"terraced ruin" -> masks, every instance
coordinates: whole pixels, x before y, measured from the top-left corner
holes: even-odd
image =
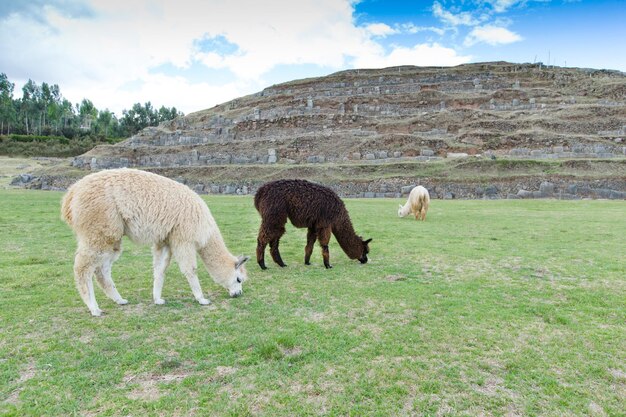
[[[262,91],[147,129],[119,144],[98,147],[74,159],[73,166],[82,172],[112,167],[136,167],[162,173],[187,183],[199,192],[252,193],[262,182],[277,178],[306,178],[330,184],[345,196],[397,196],[418,182],[430,188],[436,198],[457,198],[555,196],[624,198],[626,194],[626,74],[617,71],[552,67],[542,65],[495,62],[446,67],[420,67],[406,66],[380,69],[343,71],[324,77],[299,80],[269,87]]]

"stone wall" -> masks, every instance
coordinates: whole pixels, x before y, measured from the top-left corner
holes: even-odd
[[[574,180],[530,178],[516,181],[492,181],[487,183],[429,180],[419,183],[428,189],[432,199],[527,199],[546,198],[570,200],[581,199],[599,199],[626,200],[626,182],[618,180]],[[364,183],[351,183],[347,182],[324,184],[334,189],[341,197],[358,198],[400,198],[407,197],[411,190],[418,183],[410,183],[405,180],[393,179],[375,181]],[[253,195],[263,182],[254,182],[250,181],[240,182],[229,181],[205,183],[180,176],[173,179],[187,185],[199,194]],[[66,190],[77,178],[50,176],[35,176],[24,174],[14,178],[11,184],[26,188],[48,190]],[[154,172],[164,174],[155,169]]]

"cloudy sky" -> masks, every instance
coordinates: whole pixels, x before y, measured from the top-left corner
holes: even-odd
[[[328,74],[347,68],[369,68],[399,65],[446,66],[485,61],[540,62],[563,66],[617,69],[626,72],[626,0],[250,0],[0,0],[0,68],[16,86],[14,97],[21,97],[21,88],[28,79],[41,83],[58,84],[64,97],[75,103],[87,97],[101,110],[107,108],[119,115],[135,103],[149,101],[155,106],[175,107],[185,113],[201,110],[284,81]]]

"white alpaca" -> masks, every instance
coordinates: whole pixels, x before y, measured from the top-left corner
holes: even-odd
[[[411,191],[408,199],[404,206],[400,204],[398,212],[398,217],[405,217],[410,213],[414,214],[416,220],[425,220],[430,201],[428,190],[422,186],[416,186]]]
[[[74,266],[76,284],[82,298],[94,317],[102,314],[94,295],[93,274],[108,297],[121,305],[128,303],[118,292],[111,277],[111,266],[121,255],[121,241],[124,234],[137,243],[152,245],[154,274],[153,297],[155,304],[166,303],[161,297],[165,272],[173,256],[189,283],[194,296],[200,304],[205,305],[210,303],[203,295],[197,275],[196,252],[200,256],[213,280],[228,290],[231,298],[242,294],[242,282],[247,279],[247,273],[243,265],[248,257],[235,257],[227,249],[218,227],[207,206],[199,196],[186,186],[170,179],[152,173],[131,169],[105,170],[88,175],[71,186],[62,200],[62,218],[75,232],[78,243]]]

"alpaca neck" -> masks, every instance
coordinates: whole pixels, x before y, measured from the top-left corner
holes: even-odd
[[[218,231],[213,233],[205,245],[198,250],[199,254],[208,272],[216,283],[221,283],[227,280],[234,269],[237,258],[230,253],[227,248],[221,235]]]
[[[354,259],[358,259],[362,254],[362,241],[360,237],[356,235],[351,222],[348,217],[345,221],[341,221],[334,225],[332,229],[335,237],[340,246],[349,258]]]

